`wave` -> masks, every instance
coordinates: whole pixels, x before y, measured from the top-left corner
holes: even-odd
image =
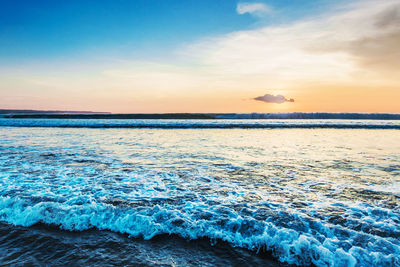
[[[262,129],[285,128],[322,128],[345,129],[400,129],[400,121],[390,120],[373,121],[369,120],[278,120],[273,120],[261,119],[257,120],[235,119],[199,120],[135,120],[113,119],[3,119],[0,119],[0,126],[9,127],[48,127],[71,128],[147,128],[170,129],[233,129],[237,128],[242,129]]]
[[[159,205],[128,208],[124,205],[118,206],[108,203],[100,203],[85,199],[72,199],[64,203],[54,202],[41,202],[34,204],[20,197],[0,197],[0,220],[19,226],[30,226],[40,223],[58,225],[62,230],[81,231],[93,228],[129,234],[134,237],[140,237],[148,240],[158,235],[167,234],[175,234],[187,239],[193,239],[208,238],[212,240],[223,240],[235,246],[257,251],[264,250],[272,252],[280,261],[298,265],[337,266],[369,266],[373,265],[388,266],[395,266],[399,264],[400,247],[395,237],[387,239],[374,235],[346,229],[338,225],[331,225],[296,214],[288,214],[281,211],[279,217],[283,220],[291,221],[291,228],[279,226],[271,220],[257,220],[250,216],[243,216],[233,210],[219,206],[206,206],[190,202],[179,208]],[[386,210],[371,210],[365,219],[372,220],[372,216],[378,212],[395,214]],[[361,242],[368,245],[364,247],[360,246]]]
[[[126,209],[107,204],[99,204],[91,202],[83,204],[74,204],[66,205],[61,203],[47,202],[41,202],[31,206],[25,201],[17,197],[0,197],[0,218],[8,223],[25,226],[29,226],[39,223],[58,225],[61,229],[73,231],[80,231],[94,228],[129,234],[134,237],[141,237],[147,240],[162,234],[176,234],[184,238],[191,239],[207,238],[226,241],[233,245],[253,250],[271,250],[279,260],[290,264],[305,265],[314,264],[318,266],[355,266],[358,258],[362,266],[378,264],[387,266],[399,264],[399,259],[394,255],[400,255],[399,247],[382,238],[372,237],[366,234],[360,235],[354,231],[347,234],[354,235],[353,242],[357,242],[357,238],[369,239],[369,246],[381,252],[369,253],[369,249],[355,246],[346,252],[335,234],[335,229],[317,222],[309,229],[316,228],[320,235],[326,235],[318,237],[306,232],[301,233],[295,230],[277,226],[267,221],[257,221],[250,217],[244,218],[230,211],[229,217],[219,215],[221,219],[209,220],[213,213],[222,211],[214,210],[205,211],[200,207],[192,203],[181,210],[171,209],[157,205],[140,209]],[[300,224],[310,224],[299,216],[297,219]],[[188,215],[187,210],[191,210],[192,217]]]
[[[221,119],[316,119],[323,120],[327,119],[356,120],[400,120],[400,114],[386,113],[309,113],[296,112],[292,113],[249,113],[245,114],[241,113],[235,113],[216,115],[216,118]]]

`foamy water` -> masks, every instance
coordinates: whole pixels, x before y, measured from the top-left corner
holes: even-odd
[[[280,261],[298,265],[314,264],[318,266],[399,266],[400,262],[400,132],[396,130],[336,129],[117,129],[4,127],[0,128],[0,221],[8,224],[29,227],[38,223],[50,224],[66,230],[79,231],[93,228],[129,234],[132,237],[150,239],[162,234],[175,234],[187,239],[205,238],[227,241],[230,245],[260,252],[269,251]]]

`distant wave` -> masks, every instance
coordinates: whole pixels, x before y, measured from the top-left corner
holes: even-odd
[[[260,129],[283,128],[322,128],[345,129],[400,129],[400,121],[391,120],[325,120],[307,119],[289,120],[273,120],[261,119],[257,120],[237,119],[194,120],[138,120],[116,119],[6,119],[0,119],[0,126],[15,127],[48,127],[71,128],[145,128],[168,129],[233,129],[237,128],[242,129]]]
[[[205,119],[209,119],[213,120],[218,119],[281,119],[322,120],[330,119],[335,120],[400,120],[400,114],[382,113],[303,113],[299,112],[291,113],[181,113],[137,114],[118,114],[96,113],[71,113],[67,114],[61,113],[48,113],[44,112],[40,113],[14,113],[2,114],[0,113],[0,118],[15,118],[58,119],[123,119],[127,120],[150,119],[175,120],[189,120],[193,119],[198,120]]]
[[[357,120],[400,120],[400,114],[382,113],[306,113],[297,112],[293,113],[246,113],[248,114],[240,113],[236,113],[216,115],[216,118],[221,119],[334,119]]]

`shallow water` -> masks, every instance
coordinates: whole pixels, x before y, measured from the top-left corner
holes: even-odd
[[[42,224],[37,224],[29,228],[9,225],[0,223],[0,251],[1,265],[19,266],[26,265],[57,266],[179,266],[247,266],[290,267],[286,264],[279,263],[268,254],[251,252],[245,249],[235,248],[224,242],[218,242],[210,246],[210,240],[206,239],[187,240],[174,235],[159,235],[149,240],[145,240],[138,238],[132,238],[126,235],[108,231],[92,229],[78,232],[63,231],[56,227]]]
[[[236,253],[235,247],[247,249],[259,254],[270,253],[281,262],[300,265],[314,264],[318,266],[373,266],[400,266],[400,132],[396,130],[332,129],[117,129],[0,127],[0,219],[12,241],[14,231],[33,231],[37,225],[52,225],[53,232],[69,230],[62,233],[89,235],[84,230],[97,229],[94,233],[90,232],[90,240],[120,233],[129,235],[115,241],[127,253],[126,247],[141,243],[150,251],[151,244],[169,244],[164,234],[172,234],[178,249],[184,247],[182,240],[206,240],[215,265],[236,265],[222,260],[229,252],[214,253],[212,243],[224,241]],[[178,254],[170,261],[151,260],[157,255],[134,253],[139,257],[128,259],[146,264],[188,265],[188,257],[194,260],[201,254]],[[258,265],[263,258],[245,250],[241,250],[248,265]],[[7,243],[9,251],[24,247],[16,241]],[[71,238],[71,250],[78,249],[75,239]],[[10,256],[3,253],[3,260]],[[98,257],[104,254],[98,249]],[[44,235],[53,235],[46,230]]]

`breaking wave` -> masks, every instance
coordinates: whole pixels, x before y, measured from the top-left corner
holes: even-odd
[[[225,119],[306,119],[329,120],[333,119],[338,120],[400,120],[400,114],[384,113],[318,113],[309,113],[295,112],[293,113],[236,113],[216,115],[216,118]]]
[[[399,216],[387,210],[368,207],[352,207],[354,214],[361,213],[365,223],[376,224],[382,235],[351,229],[352,221],[346,222],[341,225],[333,225],[326,222],[305,217],[297,213],[289,213],[282,211],[266,216],[261,209],[250,215],[244,215],[246,208],[240,211],[236,211],[229,207],[205,205],[201,203],[190,202],[178,208],[157,205],[139,208],[128,208],[130,203],[120,206],[110,204],[94,202],[87,198],[74,198],[63,203],[47,201],[34,204],[30,201],[15,197],[0,197],[0,219],[9,223],[24,226],[29,226],[39,223],[57,225],[62,229],[74,231],[80,231],[90,229],[94,227],[101,230],[109,230],[147,239],[162,234],[176,234],[187,239],[207,238],[227,241],[233,245],[258,251],[272,250],[274,255],[281,261],[292,264],[303,265],[314,264],[318,266],[356,266],[357,261],[359,266],[394,266],[399,264],[400,246],[399,242],[400,234],[394,223],[400,220]],[[273,217],[279,217],[280,223],[287,226],[278,226]],[[265,216],[264,220],[256,220],[257,216]],[[379,225],[381,219],[385,219],[384,225]],[[367,243],[366,247],[360,246]]]
[[[171,129],[232,129],[236,128],[251,129],[282,128],[325,128],[348,129],[400,129],[400,120],[345,120],[325,119],[321,120],[313,119],[294,119],[290,120],[282,119],[244,119],[224,119],[202,120],[160,120],[150,119],[146,120],[136,119],[133,120],[129,119],[0,119],[0,126],[17,127],[49,127],[72,128],[148,128]]]

